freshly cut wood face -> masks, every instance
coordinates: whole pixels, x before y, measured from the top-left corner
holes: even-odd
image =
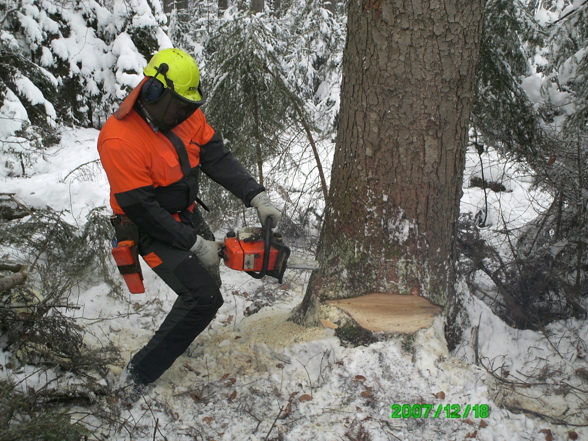
[[[328,300],[327,304],[336,306],[347,312],[360,326],[369,331],[376,332],[399,333],[413,333],[421,329],[432,326],[434,317],[441,312],[442,308],[419,296],[378,293],[374,293],[350,299]]]

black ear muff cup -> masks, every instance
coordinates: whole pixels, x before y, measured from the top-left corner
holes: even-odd
[[[148,103],[152,103],[158,100],[163,94],[165,89],[163,85],[160,81],[155,78],[151,78],[145,82],[145,83],[142,87],[142,98]]]

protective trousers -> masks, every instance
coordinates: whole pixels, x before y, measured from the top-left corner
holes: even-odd
[[[131,370],[136,380],[144,384],[149,384],[159,378],[190,345],[199,334],[208,326],[223,303],[223,299],[219,289],[221,280],[217,268],[205,268],[191,251],[178,249],[155,240],[145,234],[139,234],[140,253],[155,272],[178,296],[170,311],[152,338],[131,360]],[[215,239],[197,209],[194,214],[187,212],[181,213],[182,222],[190,223],[197,230],[198,234],[209,240]]]

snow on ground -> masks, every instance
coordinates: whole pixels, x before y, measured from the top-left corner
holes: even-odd
[[[559,426],[531,416],[513,413],[497,405],[505,401],[489,372],[471,363],[477,355],[487,367],[498,366],[518,377],[549,362],[565,373],[585,366],[586,350],[575,346],[588,338],[586,322],[567,322],[553,325],[549,331],[560,349],[558,355],[542,333],[512,330],[494,317],[483,303],[470,296],[464,307],[476,321],[478,354],[469,338],[454,354],[449,354],[443,337],[441,321],[411,337],[397,337],[354,348],[344,346],[329,328],[302,328],[286,320],[291,310],[302,300],[309,273],[287,270],[283,285],[270,280],[259,281],[221,266],[225,303],[211,325],[133,407],[114,404],[118,416],[116,425],[103,426],[95,439],[116,441],[153,439],[174,441],[189,440],[350,440],[550,440],[575,439],[567,432],[574,430],[579,439],[588,439],[587,428]],[[91,208],[108,204],[108,187],[105,176],[95,162],[98,158],[95,146],[96,130],[68,130],[60,146],[51,150],[46,161],[39,161],[27,178],[0,178],[1,192],[14,192],[21,201],[30,206],[50,205],[57,210],[67,210],[71,223],[81,223]],[[147,341],[172,305],[175,295],[144,265],[146,294],[114,298],[106,284],[99,284],[77,294],[76,304],[81,308],[72,311],[86,328],[86,344],[97,347],[112,342],[120,349],[123,359],[120,366],[112,366],[111,384],[115,384],[125,361]],[[509,216],[521,220],[532,215],[532,207],[525,202],[528,184],[517,178],[508,184],[513,194],[501,194],[503,215],[491,214],[493,221]],[[7,366],[9,354],[1,353],[2,375],[25,380],[27,385],[41,384],[50,379],[36,374],[34,368],[14,371]],[[427,418],[390,418],[393,404],[406,404],[417,410],[430,403],[433,407]],[[475,213],[484,199],[480,189],[466,189],[461,209]],[[550,396],[544,401],[564,411],[567,396]],[[447,405],[457,405],[461,417],[468,407],[468,418],[447,418]],[[475,157],[468,161],[468,173],[476,174]],[[573,384],[581,390],[586,384]]]

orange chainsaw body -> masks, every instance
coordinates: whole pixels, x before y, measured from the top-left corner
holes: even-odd
[[[263,267],[264,253],[265,245],[261,228],[246,228],[241,230],[232,238],[230,234],[225,238],[224,245],[224,262],[227,267],[240,271],[261,271]],[[274,270],[278,259],[279,251],[275,246],[270,246],[270,255],[267,270]]]

